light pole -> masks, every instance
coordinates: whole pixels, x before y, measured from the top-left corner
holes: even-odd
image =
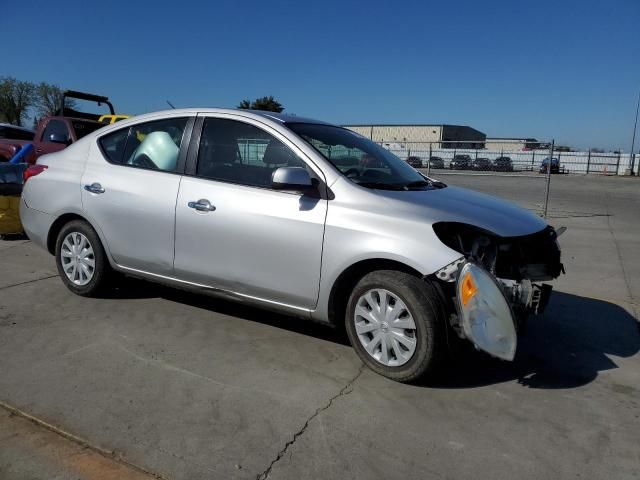
[[[640,109],[640,92],[639,90],[638,97],[637,107],[636,111],[634,127],[633,131],[631,149],[630,153],[631,157],[631,175],[633,175],[634,168],[635,164],[635,158],[634,154],[635,140],[637,126],[638,120],[638,113]],[[639,177],[640,175],[640,168],[639,170]]]

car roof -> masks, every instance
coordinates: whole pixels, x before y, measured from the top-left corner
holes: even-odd
[[[244,109],[212,108],[195,108],[185,108],[166,110],[151,112],[139,115],[132,116],[127,120],[144,120],[147,116],[149,118],[164,114],[180,114],[193,115],[199,113],[223,113],[240,114],[245,116],[254,118],[259,117],[265,118],[276,121],[280,123],[304,123],[330,125],[334,124],[289,113],[279,113],[275,112]]]
[[[267,117],[279,121],[283,123],[308,123],[317,124],[332,125],[330,123],[306,117],[301,117],[294,114],[289,114],[273,112],[253,110],[244,110],[264,117]],[[237,111],[237,109],[233,111]]]

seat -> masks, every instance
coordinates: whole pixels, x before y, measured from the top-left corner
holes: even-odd
[[[293,153],[294,152],[281,142],[273,138],[267,145],[262,159],[264,163],[271,168],[275,170],[275,166],[294,166],[296,167],[303,166],[301,160]]]
[[[213,139],[204,143],[199,156],[197,174],[205,177],[231,181],[236,181],[237,173],[237,144],[231,143],[226,143],[223,141],[218,142]]]

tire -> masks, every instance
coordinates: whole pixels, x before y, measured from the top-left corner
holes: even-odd
[[[436,289],[429,282],[403,272],[390,270],[380,270],[367,274],[357,283],[350,296],[345,315],[345,326],[351,344],[362,361],[372,370],[379,374],[399,382],[412,382],[424,377],[435,370],[446,350],[445,323],[445,307]],[[398,319],[401,323],[394,322],[391,314],[388,321],[375,323],[362,308],[366,309],[372,298],[379,308],[384,295],[388,296],[384,304],[389,304],[387,311],[392,313],[398,305],[398,311],[402,310],[402,305],[391,301],[392,296],[403,303],[407,310]],[[376,343],[376,335],[385,338],[384,342],[380,340],[380,348],[374,347],[374,354],[370,354],[365,347],[365,342],[370,338],[369,349]],[[415,329],[392,328],[394,324],[407,326],[409,317],[413,322]],[[411,333],[416,342],[412,352],[404,345],[411,345]],[[388,346],[386,363],[382,351],[384,343]],[[375,304],[369,313],[374,313]],[[376,291],[388,292],[377,294]],[[397,340],[402,337],[406,337],[401,341]],[[357,307],[359,314],[355,316]],[[363,331],[372,328],[370,332]]]
[[[62,227],[56,239],[55,253],[57,269],[62,280],[69,290],[78,295],[89,297],[96,296],[105,289],[112,272],[102,244],[96,232],[85,220],[73,220]],[[64,269],[71,272],[75,271],[72,266],[76,252],[82,258],[77,260],[75,270],[79,273],[71,275],[78,280],[74,282]],[[90,275],[82,268],[81,262],[87,267]],[[86,244],[81,240],[85,238]],[[91,252],[87,255],[89,248]],[[93,262],[93,269],[90,268]]]

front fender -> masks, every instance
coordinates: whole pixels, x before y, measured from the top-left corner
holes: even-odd
[[[389,260],[407,266],[425,276],[432,274],[460,258],[460,254],[443,244],[436,236],[430,224],[423,222],[415,222],[409,219],[398,220],[391,217],[359,211],[359,212],[343,212],[340,223],[327,221],[322,261],[321,276],[317,308],[313,315],[319,321],[329,321],[329,303],[333,286],[342,273],[355,264],[367,260]],[[356,218],[344,218],[354,214]],[[374,229],[368,227],[376,224]]]

